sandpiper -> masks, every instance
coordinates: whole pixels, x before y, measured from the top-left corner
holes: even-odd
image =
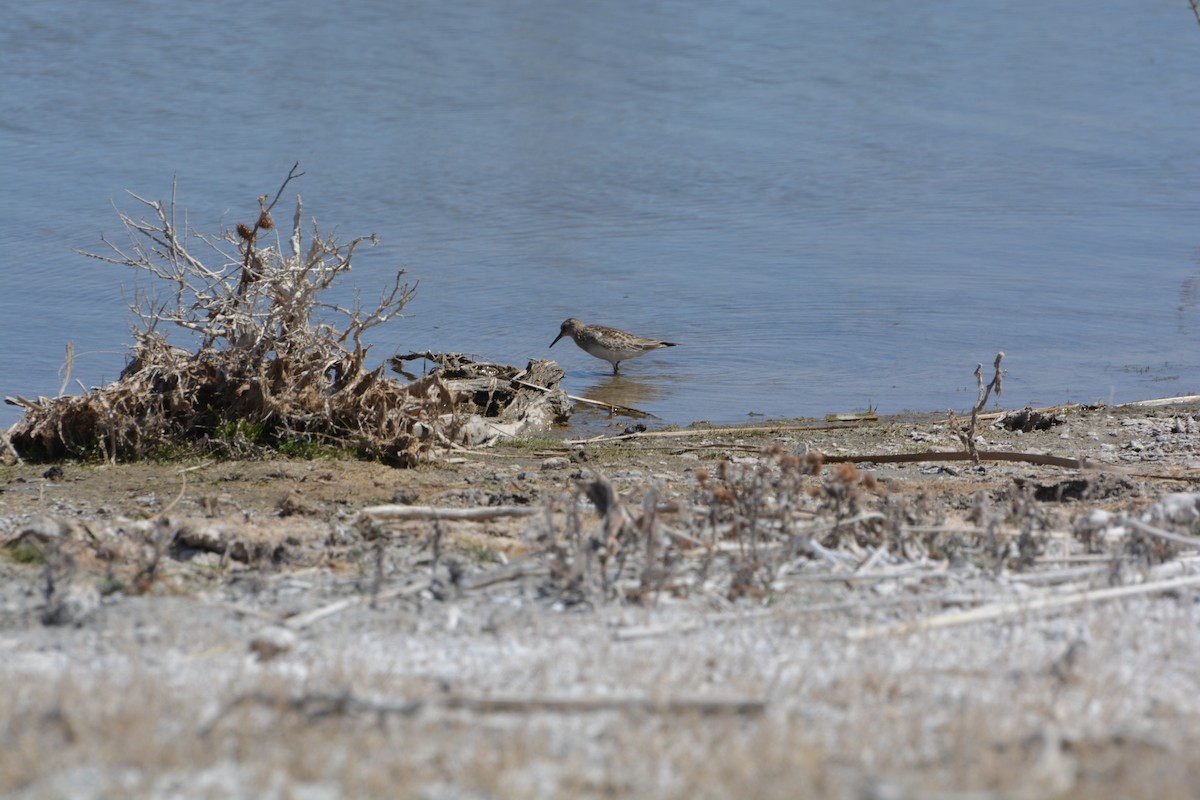
[[[587,325],[574,318],[568,318],[561,325],[559,334],[549,346],[553,347],[563,336],[570,336],[579,347],[592,356],[610,362],[613,367],[613,375],[618,374],[620,361],[637,357],[658,349],[677,346],[676,343],[644,338],[616,328],[597,325]]]

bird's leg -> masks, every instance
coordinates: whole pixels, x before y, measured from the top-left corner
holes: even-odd
[[[616,375],[619,373],[619,363],[621,362],[614,362],[613,365],[613,374]]]

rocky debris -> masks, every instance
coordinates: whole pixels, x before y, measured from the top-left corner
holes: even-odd
[[[420,493],[416,488],[404,486],[396,488],[393,493],[392,502],[396,504],[409,505],[415,504],[420,498]]]
[[[70,580],[65,586],[55,587],[51,593],[42,614],[42,623],[49,626],[82,626],[100,605],[100,592],[93,581],[85,577],[79,577]]]
[[[291,492],[280,501],[278,511],[280,517],[285,517],[297,515],[306,516],[315,516],[323,513],[320,505],[309,500],[304,495],[297,492]]]
[[[438,377],[455,396],[459,413],[467,415],[460,431],[461,442],[470,447],[489,446],[499,441],[546,431],[569,420],[571,409],[569,398],[559,387],[565,373],[556,362],[545,360],[531,360],[523,370],[512,366],[479,362],[463,354],[422,352],[396,356],[391,361],[393,370],[402,372],[409,361],[424,359],[437,365],[429,375]]]
[[[1060,480],[1049,482],[1031,480],[1019,476],[1014,478],[1015,485],[1019,488],[1030,487],[1033,492],[1034,499],[1042,502],[1097,501],[1112,497],[1123,496],[1136,496],[1137,488],[1133,480],[1128,476],[1110,473],[1101,473],[1093,472],[1084,476],[1064,478]]]
[[[44,546],[70,537],[76,533],[77,525],[67,519],[56,515],[46,514],[40,514],[19,525],[16,533],[5,539],[4,546],[11,548],[23,544],[34,543]]]
[[[1043,413],[1029,408],[1019,411],[1009,412],[998,420],[997,425],[1009,431],[1018,431],[1028,433],[1034,431],[1047,431],[1056,426],[1061,425],[1065,421],[1062,417],[1052,414]]]

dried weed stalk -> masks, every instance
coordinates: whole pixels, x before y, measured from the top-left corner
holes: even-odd
[[[129,305],[138,322],[131,359],[117,382],[76,397],[16,401],[27,411],[11,437],[21,454],[45,458],[102,455],[110,460],[138,458],[198,442],[223,455],[247,455],[262,447],[345,447],[401,465],[415,464],[421,453],[454,437],[459,423],[450,391],[435,375],[403,386],[383,376],[383,367],[367,369],[364,333],[398,316],[412,298],[416,288],[404,282],[402,269],[372,308],[324,302],[324,293],[349,270],[358,245],[377,242],[373,235],[342,243],[318,230],[315,220],[306,244],[299,195],[287,244],[280,241],[272,211],[290,182],[301,175],[294,165],[270,204],[261,196],[253,225],[242,224],[215,239],[178,227],[174,187],[169,205],[129,194],[148,210],[148,219],[119,214],[129,240],[124,246],[102,237],[110,252],[81,254],[147,274],[167,293],[165,298],[139,290]],[[160,328],[184,328],[200,343],[195,353],[169,345]]]
[[[1002,372],[1000,365],[1005,353],[999,352],[994,361],[994,374],[990,382],[985,387],[982,374],[982,364],[977,364],[974,374],[977,380],[978,396],[977,403],[972,407],[969,425],[966,430],[961,429],[953,410],[949,410],[949,424],[970,455],[974,463],[978,465],[980,460],[976,443],[976,435],[978,415],[984,409],[992,391],[999,396],[1002,391]]]
[[[755,459],[720,462],[714,474],[698,469],[693,534],[705,543],[709,556],[697,567],[704,580],[722,580],[721,563],[726,567],[729,600],[744,597],[767,599],[775,590],[779,578],[805,560],[815,559],[838,568],[850,568],[891,555],[920,560],[928,555],[927,545],[907,530],[918,512],[900,499],[890,498],[883,484],[846,462],[827,468],[820,453],[790,453],[777,443]]]

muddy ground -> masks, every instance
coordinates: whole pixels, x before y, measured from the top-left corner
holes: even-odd
[[[661,436],[570,444],[549,436],[476,452],[461,450],[407,471],[351,460],[0,466],[0,795],[7,797],[873,797],[1191,797],[1200,779],[1200,560],[1194,546],[1200,415],[1194,404],[1064,410],[1046,431],[1013,432],[990,420],[980,428],[981,449],[1089,460],[1084,469],[1013,461],[838,464],[804,454],[869,456],[961,448],[944,419],[910,416],[836,431],[811,420],[770,423],[752,431],[680,431]],[[447,520],[449,509],[474,509],[484,520]]]

